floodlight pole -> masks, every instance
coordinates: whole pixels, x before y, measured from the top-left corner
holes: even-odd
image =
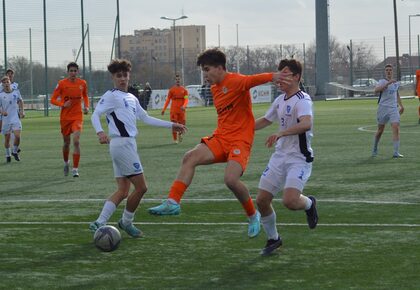
[[[3,26],[4,50],[4,63],[5,61],[4,67],[5,72],[7,69],[7,40],[6,23],[6,11],[5,0],[3,0]]]
[[[396,0],[393,0],[394,14],[394,20],[395,34],[395,38],[396,56],[396,61],[397,75],[397,79],[398,81],[401,80],[401,72],[399,58],[399,49],[398,30],[397,11]]]
[[[174,75],[178,74],[177,73],[176,55],[176,21],[179,20],[188,18],[188,17],[184,15],[177,18],[169,18],[164,16],[160,17],[161,19],[168,20],[173,22],[173,27],[174,31],[173,36],[174,34]]]

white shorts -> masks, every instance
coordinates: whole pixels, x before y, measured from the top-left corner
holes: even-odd
[[[301,192],[303,192],[304,187],[309,178],[311,174],[312,168],[312,163],[308,163],[304,161],[300,162],[293,162],[287,163],[287,161],[281,160],[279,159],[273,154],[266,168],[262,174],[260,180],[258,188],[266,191],[271,193],[275,195],[279,192],[285,188],[293,188],[297,189]]]
[[[398,108],[387,107],[383,106],[379,106],[378,108],[377,115],[377,124],[382,125],[389,123],[387,122],[394,123],[400,123],[400,115],[398,109]]]
[[[117,137],[111,139],[109,148],[111,157],[113,162],[114,176],[117,177],[127,177],[143,173],[143,169],[137,152],[137,146],[135,138],[127,137]]]
[[[2,128],[1,130],[2,134],[9,134],[13,132],[13,131],[22,130],[22,125],[20,121],[19,122],[15,122],[9,123],[3,122],[2,124]]]

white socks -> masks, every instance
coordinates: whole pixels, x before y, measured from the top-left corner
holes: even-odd
[[[107,223],[107,222],[115,211],[116,209],[116,205],[112,202],[108,200],[107,200],[104,205],[102,210],[97,220],[97,222],[103,224]]]
[[[272,214],[268,216],[265,217],[261,217],[261,222],[263,226],[265,232],[266,232],[268,239],[278,239],[279,236],[277,231],[276,224],[276,214],[274,210],[273,210]]]
[[[132,223],[134,219],[134,214],[135,214],[134,212],[130,212],[126,209],[125,208],[122,216],[122,222],[124,225],[128,225]]]

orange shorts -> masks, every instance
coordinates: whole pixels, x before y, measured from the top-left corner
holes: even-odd
[[[186,116],[185,112],[172,113],[171,111],[170,115],[170,119],[173,123],[174,122],[185,125],[186,123]]]
[[[228,161],[233,160],[237,162],[241,165],[244,173],[245,171],[250,157],[252,146],[247,143],[243,141],[231,141],[221,138],[217,136],[212,136],[208,137],[203,137],[200,142],[206,144],[215,157],[214,163],[223,163]]]
[[[60,120],[61,130],[62,135],[64,136],[68,136],[77,131],[81,132],[83,127],[83,121],[81,120]]]

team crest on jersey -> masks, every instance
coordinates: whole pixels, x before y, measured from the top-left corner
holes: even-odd
[[[291,106],[289,105],[287,105],[286,110],[287,114],[289,114],[291,110]]]
[[[241,153],[240,149],[234,149],[233,152],[235,155],[239,155]]]
[[[140,171],[140,164],[138,163],[133,163],[133,167],[134,167],[136,172]]]
[[[83,88],[82,84],[81,86],[80,84],[79,89],[82,90]]]
[[[222,91],[225,95],[228,91],[228,88],[224,86],[222,89]]]
[[[123,99],[124,103],[124,105],[127,109],[129,106],[129,105],[126,99]]]

